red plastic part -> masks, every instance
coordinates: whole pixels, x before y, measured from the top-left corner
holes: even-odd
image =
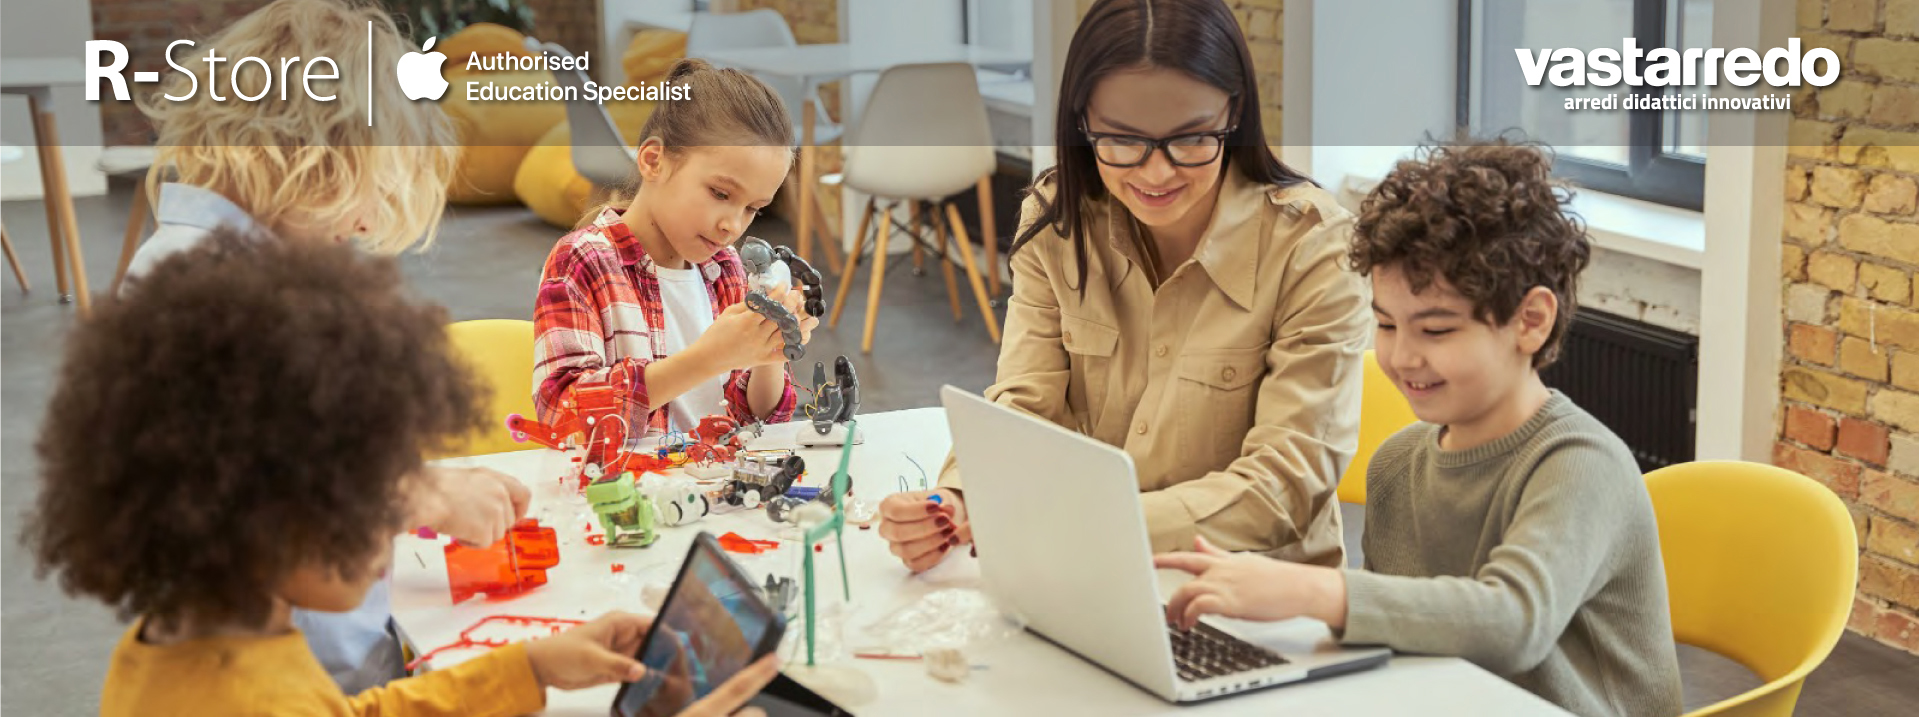
[[[729,532],[718,539],[720,546],[730,552],[745,554],[758,554],[777,549],[780,545],[778,541],[747,539],[733,532]]]
[[[484,593],[493,598],[514,596],[547,583],[546,570],[559,564],[559,551],[556,533],[552,528],[540,526],[537,519],[520,520],[501,540],[487,547],[468,547],[456,542],[446,545],[445,552],[451,598],[455,604]]]
[[[547,627],[552,635],[571,627],[581,625],[583,621],[557,618],[505,615],[496,615],[483,618],[462,631],[457,641],[434,649],[417,657],[405,665],[405,670],[411,672],[441,652],[464,648],[498,648],[510,643],[506,640],[473,637],[475,632],[493,623],[503,623],[526,627]]]

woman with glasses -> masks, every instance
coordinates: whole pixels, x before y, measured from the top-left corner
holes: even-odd
[[[997,379],[985,397],[1122,447],[1134,461],[1154,551],[1187,550],[1200,534],[1222,548],[1329,566],[1343,566],[1343,545],[1334,484],[1355,451],[1368,300],[1363,284],[1341,266],[1353,219],[1328,193],[1276,159],[1263,132],[1255,68],[1235,17],[1222,0],[1099,0],[1081,22],[1068,49],[1057,114],[1058,165],[1040,176],[1026,201],[1010,258],[1014,279]],[[927,570],[970,540],[959,466],[949,457],[936,491],[898,494],[883,503],[881,533],[911,571]]]

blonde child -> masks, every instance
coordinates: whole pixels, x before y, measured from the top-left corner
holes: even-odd
[[[156,163],[148,178],[155,191],[156,231],[130,260],[128,289],[168,256],[193,248],[220,227],[324,242],[349,242],[375,253],[390,254],[430,243],[436,232],[459,149],[448,119],[434,103],[411,101],[401,92],[391,65],[406,52],[420,50],[401,35],[387,12],[375,5],[339,0],[278,0],[248,15],[194,46],[194,53],[213,51],[230,60],[193,79],[178,75],[139,102],[158,132]],[[526,489],[505,475],[482,469],[426,468],[407,488],[408,521],[479,545],[493,542],[526,509]],[[295,618],[322,664],[349,694],[403,675],[402,641],[391,627],[387,583],[379,580],[359,609],[341,614],[296,611]],[[296,87],[281,100],[277,91],[257,101],[240,101],[227,89],[234,86],[251,97],[270,81],[257,63],[235,64],[239,58],[330,58],[338,65],[340,80],[313,82],[312,93],[335,98],[318,102]],[[225,101],[213,100],[210,87],[221,88]],[[368,101],[373,102],[373,125],[368,127]]]
[[[731,246],[771,201],[787,175],[793,156],[791,122],[775,91],[738,70],[717,69],[700,60],[684,60],[671,69],[666,82],[687,88],[686,98],[661,102],[642,130],[638,157],[639,185],[633,196],[593,212],[580,228],[557,241],[544,266],[536,305],[535,403],[543,419],[550,420],[563,395],[578,381],[610,379],[619,371],[633,388],[625,416],[633,434],[693,429],[705,415],[726,414],[741,422],[783,422],[791,418],[796,401],[777,324],[745,308],[747,280],[739,255]],[[807,338],[818,320],[804,315],[799,293],[776,289],[772,294],[802,319],[802,332]]]

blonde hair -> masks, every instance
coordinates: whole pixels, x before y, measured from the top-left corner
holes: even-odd
[[[683,59],[673,64],[665,79],[666,84],[688,87],[685,99],[659,101],[639,134],[642,144],[649,139],[659,139],[667,156],[677,156],[693,146],[783,146],[794,151],[792,119],[778,93],[756,77],[733,68],[717,68],[702,59]],[[611,194],[607,203],[591,209],[574,228],[588,226],[607,206],[621,206],[631,201],[638,188],[638,183]]]
[[[391,68],[404,53],[421,50],[402,35],[387,12],[356,0],[278,0],[246,16],[204,42],[179,50],[181,65],[198,70],[197,81],[177,72],[156,92],[139,98],[139,105],[158,130],[158,153],[148,186],[172,180],[220,192],[264,226],[282,235],[353,235],[370,251],[389,253],[430,245],[436,233],[460,149],[450,120],[434,103],[406,99]],[[333,101],[314,101],[301,87],[299,68],[315,57],[329,57],[338,67],[339,80],[314,82],[314,95],[334,94]],[[281,58],[302,58],[290,67],[283,83],[252,62],[236,67],[243,57],[257,57],[278,68]],[[208,77],[203,63],[188,64],[211,48],[227,59]],[[234,97],[235,88],[247,95],[270,92],[255,102]],[[369,127],[367,81],[372,79],[372,121]],[[373,65],[369,67],[367,26],[371,21]],[[192,91],[192,98],[180,101],[165,99]],[[217,89],[227,100],[210,99]]]

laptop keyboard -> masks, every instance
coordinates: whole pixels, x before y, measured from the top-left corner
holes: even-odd
[[[1287,664],[1287,660],[1272,651],[1254,645],[1201,622],[1188,632],[1169,627],[1178,675],[1184,680],[1194,681]]]

